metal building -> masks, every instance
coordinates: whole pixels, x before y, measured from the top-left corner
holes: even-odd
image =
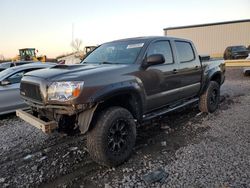
[[[174,27],[165,28],[164,31],[165,35],[179,37],[189,39],[193,41],[197,49],[199,54],[208,54],[214,57],[222,57],[224,51],[227,46],[237,45],[241,45],[250,46],[250,19],[246,20],[242,20],[223,22],[205,24]]]

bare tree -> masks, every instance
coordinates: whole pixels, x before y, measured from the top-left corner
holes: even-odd
[[[73,50],[74,51],[79,52],[82,45],[82,40],[81,40],[77,38],[71,42],[71,46]]]

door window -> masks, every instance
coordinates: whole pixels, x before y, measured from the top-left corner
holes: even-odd
[[[10,83],[11,84],[20,83],[21,80],[25,72],[23,71],[19,72],[18,72],[8,77],[7,79]]]
[[[175,41],[175,43],[177,51],[178,56],[181,63],[188,62],[189,62],[195,59],[194,51],[193,50],[192,46],[189,42],[181,41]]]
[[[159,42],[155,42],[150,45],[148,49],[147,56],[149,56],[155,54],[162,54],[164,56],[165,60],[165,64],[169,64],[173,63],[173,56],[171,47],[169,41],[157,41]]]

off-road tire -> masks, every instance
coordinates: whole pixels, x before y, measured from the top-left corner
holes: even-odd
[[[218,83],[214,81],[210,81],[208,86],[205,92],[200,96],[199,107],[200,111],[202,112],[213,113],[218,107],[220,99],[220,87]],[[216,96],[213,95],[216,93]],[[210,101],[212,100],[213,102]]]
[[[112,107],[103,110],[98,116],[96,123],[93,127],[87,134],[87,145],[88,151],[93,160],[102,165],[111,167],[112,166],[116,166],[122,163],[127,160],[130,156],[133,150],[135,144],[136,138],[136,125],[133,117],[129,111],[124,108],[120,107]],[[120,151],[112,151],[120,148],[121,146]],[[124,128],[120,125],[125,125]],[[122,128],[121,130],[117,127]],[[119,137],[120,135],[120,141],[118,137]]]

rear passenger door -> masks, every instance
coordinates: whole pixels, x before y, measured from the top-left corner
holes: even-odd
[[[178,78],[180,81],[180,87],[179,94],[180,98],[189,98],[194,96],[197,95],[200,89],[201,85],[202,73],[202,69],[201,65],[200,60],[196,54],[195,56],[195,49],[194,51],[193,46],[190,42],[186,41],[182,41],[176,40],[174,42],[176,50],[176,55],[179,63]]]

